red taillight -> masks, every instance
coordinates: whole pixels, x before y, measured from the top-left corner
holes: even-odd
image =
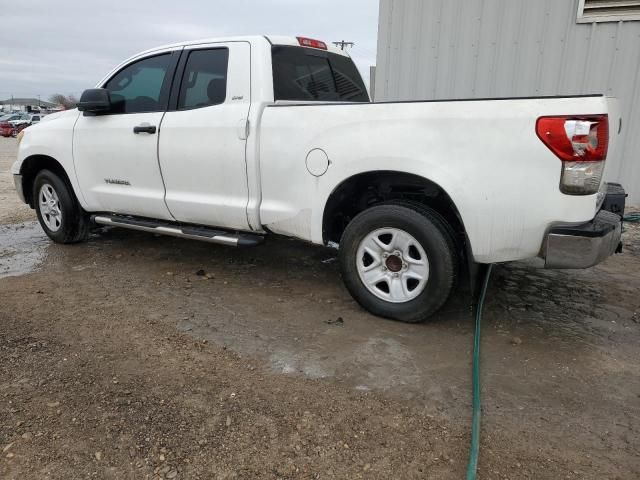
[[[571,195],[590,195],[598,192],[602,180],[609,141],[608,116],[604,115],[574,116],[557,116],[541,117],[537,120],[536,133],[542,141],[562,162],[560,184],[560,189],[563,193]]]
[[[327,50],[327,46],[326,43],[321,41],[307,38],[303,37],[297,37],[298,43],[299,41],[300,46],[314,48],[318,49]]]
[[[559,116],[539,117],[536,126],[537,135],[550,150],[563,161],[602,161],[606,159],[609,139],[608,116],[604,115],[584,116]]]

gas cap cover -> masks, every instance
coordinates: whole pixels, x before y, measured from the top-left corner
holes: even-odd
[[[311,175],[318,177],[324,175],[328,169],[330,162],[328,156],[324,150],[318,148],[310,151],[306,158],[306,165],[307,169]]]

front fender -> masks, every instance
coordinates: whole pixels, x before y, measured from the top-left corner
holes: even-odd
[[[41,122],[24,130],[24,134],[18,150],[17,160],[12,166],[12,174],[23,174],[25,162],[38,157],[48,157],[59,163],[66,173],[79,201],[84,208],[86,205],[82,196],[80,187],[75,172],[72,147],[74,125],[79,115],[78,110],[71,110],[56,114],[56,118]]]

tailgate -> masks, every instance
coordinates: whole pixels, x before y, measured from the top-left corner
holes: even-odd
[[[614,97],[605,97],[606,105],[609,118],[609,145],[603,178],[606,181],[619,178],[621,166],[621,155],[619,154],[620,138],[621,132],[624,127],[620,109],[618,99]]]

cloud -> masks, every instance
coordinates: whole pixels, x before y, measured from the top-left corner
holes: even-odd
[[[97,2],[85,0],[31,0],[3,3],[0,27],[0,100],[13,94],[17,97],[35,97],[40,94],[43,99],[54,93],[73,93],[77,95],[97,82],[116,65],[133,54],[160,45],[194,39],[246,34],[302,35],[329,41],[347,40],[357,43],[351,53],[366,80],[369,76],[368,67],[375,63],[378,4],[377,0],[327,1],[293,0],[237,0],[233,2],[220,0],[139,0],[127,2]]]

